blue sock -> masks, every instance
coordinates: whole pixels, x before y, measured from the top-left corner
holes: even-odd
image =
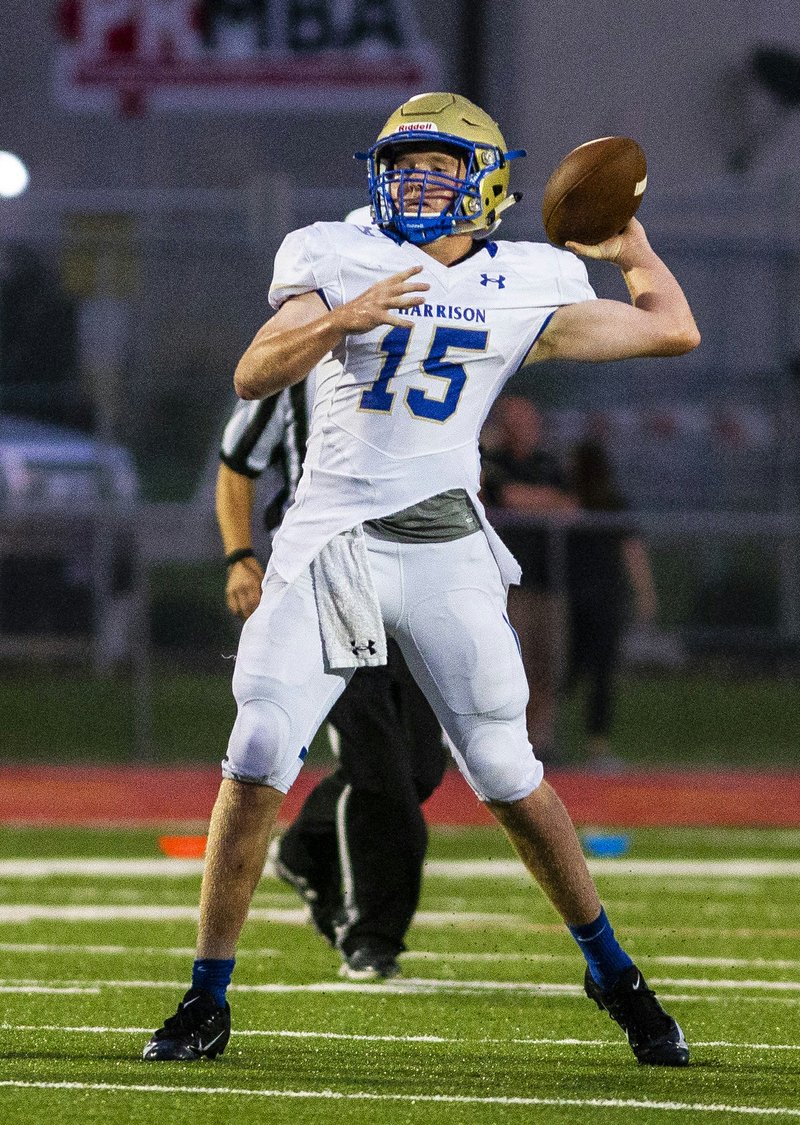
[[[618,942],[603,908],[594,922],[577,926],[567,926],[582,951],[592,976],[602,991],[607,991],[614,986],[623,972],[634,963]]]
[[[214,959],[209,958],[194,960],[192,972],[192,988],[206,989],[220,1006],[224,1006],[226,1002],[226,991],[231,979],[235,963],[235,959]]]

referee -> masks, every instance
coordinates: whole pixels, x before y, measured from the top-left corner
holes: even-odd
[[[397,955],[405,949],[404,939],[419,900],[428,832],[420,807],[440,782],[447,762],[440,725],[408,670],[395,642],[389,640],[388,665],[358,669],[328,717],[338,761],[337,770],[319,783],[306,800],[295,822],[279,840],[274,860],[277,875],[295,888],[309,907],[317,930],[342,953],[341,975],[356,980],[385,979],[399,974]],[[258,605],[264,571],[252,548],[252,521],[256,480],[266,469],[276,474],[280,483],[264,514],[267,531],[273,531],[294,494],[303,461],[315,377],[323,377],[337,361],[327,356],[305,381],[263,401],[239,402],[223,433],[216,493],[216,511],[228,567],[226,598],[231,612],[244,621]]]

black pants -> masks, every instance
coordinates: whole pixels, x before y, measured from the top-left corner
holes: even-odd
[[[387,666],[359,669],[327,718],[340,737],[339,767],[311,791],[294,823],[281,839],[280,860],[306,877],[335,920],[338,947],[347,955],[367,942],[385,952],[397,953],[405,949],[404,938],[419,901],[428,833],[420,807],[441,781],[446,762],[439,723],[407,668],[396,643],[390,640]]]
[[[570,656],[567,675],[567,688],[572,689],[580,679],[587,679],[587,689],[584,717],[586,732],[589,736],[607,737],[610,733],[613,715],[615,680],[619,660],[621,637],[625,622],[624,605],[619,598],[582,596],[573,594],[570,604]]]

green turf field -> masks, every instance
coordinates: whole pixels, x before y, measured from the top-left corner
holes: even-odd
[[[402,980],[383,986],[338,981],[336,957],[304,922],[294,893],[269,877],[261,883],[243,941],[231,994],[235,1032],[225,1056],[210,1064],[144,1064],[138,1057],[151,1029],[172,1011],[185,986],[191,957],[199,873],[191,861],[162,862],[152,832],[1,831],[0,839],[0,991],[3,1003],[3,1066],[0,1075],[0,1119],[5,1124],[53,1122],[334,1123],[549,1122],[637,1122],[779,1120],[800,1117],[800,831],[634,831],[626,858],[593,862],[605,904],[634,957],[683,1026],[694,1051],[688,1070],[666,1071],[638,1067],[615,1026],[580,994],[580,957],[537,890],[517,874],[505,841],[492,829],[434,834],[421,910],[410,935]]]
[[[800,679],[790,676],[727,677],[698,672],[626,675],[620,681],[613,739],[614,751],[632,765],[653,766],[795,768],[800,740]],[[0,680],[0,710],[6,731],[14,733],[0,746],[0,764],[78,763],[126,763],[135,756],[133,689],[128,676],[101,678],[73,670],[9,670]],[[218,764],[236,713],[230,687],[230,664],[220,659],[223,668],[218,674],[190,673],[157,667],[153,682],[153,743],[150,760],[160,765],[177,763]],[[576,696],[565,703],[560,714],[559,741],[568,761],[583,761],[579,717],[580,699]],[[310,760],[319,764],[327,760],[323,735],[316,740]]]

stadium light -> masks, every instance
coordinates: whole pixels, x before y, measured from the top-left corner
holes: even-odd
[[[15,154],[5,151],[0,151],[0,198],[9,199],[16,198],[26,190],[30,181],[30,176],[27,168],[23,161]]]

